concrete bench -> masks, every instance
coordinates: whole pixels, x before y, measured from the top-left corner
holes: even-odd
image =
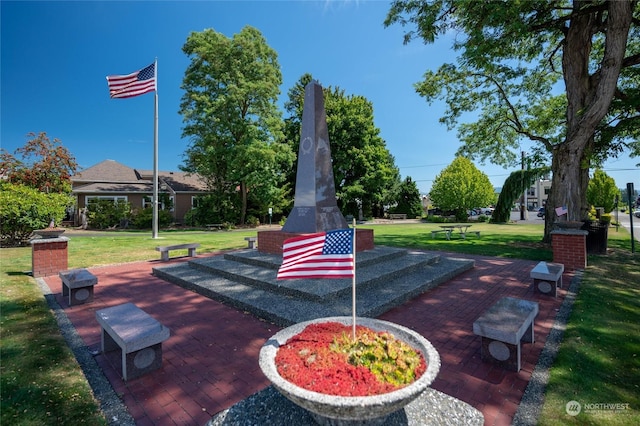
[[[398,219],[403,219],[401,220],[407,219],[407,215],[405,214],[389,214],[389,216],[391,220]]]
[[[562,288],[562,277],[564,270],[564,265],[559,263],[540,262],[531,270],[530,277],[532,278],[535,291],[547,295],[552,295],[557,298],[557,289],[558,287]]]
[[[441,230],[432,230],[431,233],[431,238],[435,238],[435,236],[439,233],[444,233],[448,241],[450,239],[452,231],[447,229],[443,229]]]
[[[473,324],[473,330],[474,334],[481,336],[481,359],[495,364],[507,369],[520,372],[521,364],[521,341],[528,342],[534,342],[534,321],[539,311],[538,303],[511,297],[506,297],[499,300],[478,318]]]
[[[186,244],[182,244],[167,246],[159,246],[155,248],[155,250],[161,252],[161,260],[165,261],[169,260],[169,252],[175,250],[188,249],[188,256],[192,257],[196,256],[196,248],[200,247],[200,243],[188,243]]]
[[[97,278],[86,269],[71,269],[73,270],[62,271],[58,273],[62,281],[62,297],[68,297],[68,302],[69,306],[79,305],[80,304],[93,302],[94,287],[97,283]]]
[[[124,380],[132,379],[162,367],[162,342],[170,337],[170,330],[132,303],[128,303],[96,311],[96,318],[101,327],[101,348],[104,353],[120,350],[121,354],[122,376]]]
[[[257,241],[257,237],[245,237],[244,240],[246,240],[248,243],[248,247],[249,249],[253,249],[256,248]]]
[[[224,225],[225,224],[208,224],[204,226],[206,226],[208,230],[217,229],[223,229]]]

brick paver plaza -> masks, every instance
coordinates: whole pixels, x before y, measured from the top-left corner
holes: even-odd
[[[120,376],[119,365],[113,365],[100,354],[95,357],[115,391],[120,396],[137,425],[203,425],[214,415],[269,385],[258,365],[258,353],[263,343],[280,328],[242,312],[164,281],[151,275],[151,268],[159,265],[155,260],[89,269],[98,279],[93,303],[69,307],[62,296],[60,278],[53,275],[44,279],[86,345],[93,351],[100,348],[100,327],[95,317],[96,310],[129,302],[135,304],[171,330],[171,337],[163,343],[163,364],[160,369],[139,378],[124,382]],[[431,341],[440,354],[443,366],[431,387],[472,405],[483,413],[486,425],[507,425],[511,423],[573,276],[571,271],[565,271],[563,288],[558,290],[557,298],[534,292],[530,272],[537,262],[456,254],[452,256],[475,259],[475,268],[384,314],[380,318],[414,329]],[[535,344],[522,344],[522,370],[513,372],[480,361],[480,337],[473,334],[472,323],[489,307],[505,295],[539,302],[539,313],[535,322]]]

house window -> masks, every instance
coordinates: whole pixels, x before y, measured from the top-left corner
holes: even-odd
[[[199,207],[202,201],[203,197],[201,196],[192,196],[191,199],[191,208],[193,209]]]
[[[175,203],[174,196],[169,196],[165,194],[159,194],[159,210],[167,210],[173,212]],[[153,208],[152,197],[148,196],[144,196],[142,202],[143,209],[149,208]]]
[[[153,207],[152,198],[153,197],[145,196],[142,199],[142,208],[144,209],[151,208]]]
[[[85,199],[85,205],[88,205],[87,206],[100,200],[109,200],[114,202],[114,204],[120,202],[124,203],[128,201],[127,196],[86,196]]]

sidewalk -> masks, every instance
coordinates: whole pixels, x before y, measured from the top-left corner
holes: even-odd
[[[131,301],[171,329],[171,336],[163,345],[163,368],[144,376],[125,383],[120,377],[119,366],[112,366],[101,353],[95,356],[96,361],[138,425],[203,425],[214,415],[269,385],[258,365],[258,353],[265,340],[278,331],[278,327],[152,276],[150,270],[160,262],[151,261],[93,268],[89,269],[98,279],[93,303],[69,307],[61,295],[61,281],[56,275],[44,279],[89,351],[98,351],[100,347],[100,329],[95,317],[95,310]],[[537,262],[531,261],[460,255],[452,255],[476,260],[475,268],[379,317],[412,328],[430,340],[439,352],[442,362],[440,373],[431,387],[468,403],[484,413],[485,425],[507,425],[511,424],[572,278],[572,273],[564,273],[564,286],[555,298],[534,293],[529,273]],[[497,300],[506,295],[539,302],[540,311],[535,323],[535,344],[522,344],[522,370],[516,374],[480,361],[480,338],[472,333],[472,322]]]

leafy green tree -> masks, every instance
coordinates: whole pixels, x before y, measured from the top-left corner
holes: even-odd
[[[467,220],[467,210],[488,205],[495,199],[493,187],[487,175],[480,171],[469,159],[459,156],[436,177],[432,186],[430,197],[434,205],[444,210],[454,211],[458,220]]]
[[[71,193],[71,177],[77,169],[77,164],[75,159],[57,138],[51,141],[44,131],[37,135],[32,132],[26,136],[30,138],[23,147],[19,148],[12,155],[3,149],[0,150],[0,174],[6,177],[9,182],[26,185],[46,193]]]
[[[596,169],[593,176],[590,180],[587,189],[587,199],[590,204],[595,207],[600,207],[604,208],[605,213],[609,213],[615,208],[615,199],[620,193],[619,189],[616,187],[615,180],[600,169]]]
[[[293,155],[288,146],[282,143],[281,114],[276,105],[282,80],[276,52],[268,46],[262,34],[255,28],[247,26],[231,38],[211,29],[191,33],[182,49],[191,61],[184,75],[182,88],[185,92],[182,98],[180,111],[184,120],[183,136],[189,137],[191,142],[185,153],[185,164],[183,170],[197,173],[205,178],[213,194],[220,202],[214,203],[215,213],[227,217],[231,212],[222,210],[233,206],[234,222],[244,223],[249,205],[249,193],[253,198],[253,202],[267,206],[280,200],[278,190],[286,191],[282,184],[285,177],[281,164],[292,164]]]
[[[57,224],[63,220],[67,206],[73,205],[74,199],[67,194],[59,193],[46,193],[25,185],[0,181],[0,233],[3,246],[23,244],[30,236],[34,230],[46,228],[52,220]]]
[[[379,135],[380,131],[374,124],[372,103],[362,96],[348,96],[340,88],[323,87],[323,92],[328,131],[331,149],[333,169],[338,206],[344,214],[350,214],[357,217],[361,207],[364,217],[382,216],[384,205],[397,202],[397,189],[400,183],[400,174],[393,157],[386,147],[386,143]],[[312,79],[311,74],[304,74],[288,92],[289,98],[285,105],[285,109],[289,115],[285,120],[285,131],[286,139],[294,152],[298,152],[299,147],[305,87]],[[288,177],[288,181],[294,189],[297,164],[293,165]]]
[[[412,181],[411,177],[407,177],[400,186],[398,201],[397,206],[392,209],[392,213],[400,213],[407,214],[407,218],[418,218],[422,216],[423,209],[420,197],[420,193],[416,183]]]
[[[586,195],[590,167],[627,149],[634,155],[640,154],[640,77],[640,7],[638,1],[581,1],[577,0],[529,1],[398,0],[393,3],[385,21],[386,26],[397,23],[410,26],[404,36],[405,44],[416,37],[430,44],[439,36],[456,33],[452,48],[460,52],[458,64],[444,64],[436,71],[425,72],[424,80],[416,85],[417,92],[428,100],[443,99],[449,107],[441,121],[450,128],[457,127],[463,144],[458,153],[507,166],[516,164],[522,139],[532,141],[532,167],[537,166],[551,156],[552,184],[548,202],[551,206],[567,206],[570,220],[586,219],[589,208]],[[466,112],[478,113],[478,121],[457,125]],[[545,240],[549,239],[555,215],[546,215]]]

